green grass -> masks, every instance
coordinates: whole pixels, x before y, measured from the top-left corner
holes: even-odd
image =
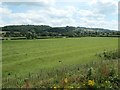
[[[110,50],[117,49],[118,47],[118,40],[117,38],[93,37],[86,37],[82,38],[64,38],[50,39],[32,40],[13,40],[3,41],[2,56],[3,60],[2,61],[3,75],[3,79],[7,77],[8,77],[8,73],[12,74],[10,75],[11,77],[15,75],[20,75],[24,76],[28,75],[29,71],[31,73],[36,73],[40,71],[41,70],[47,70],[49,71],[53,69],[54,68],[61,68],[65,66],[75,65],[88,63],[95,60],[95,61],[100,59],[96,57],[95,54],[104,50]],[[58,61],[62,61],[61,63]]]

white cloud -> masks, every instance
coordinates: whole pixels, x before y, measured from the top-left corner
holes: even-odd
[[[118,10],[118,1],[116,0],[93,0],[88,4],[92,6],[93,6],[94,10],[95,8],[97,12],[98,10],[99,13],[106,14],[117,14]]]
[[[80,10],[79,9],[78,14],[83,17],[93,18],[97,19],[98,18],[105,18],[105,15],[100,13],[93,10]]]
[[[48,3],[52,2],[52,3],[56,1],[54,0],[33,0],[35,1],[31,0],[1,0],[1,2],[39,2],[44,3]]]
[[[0,15],[6,15],[11,13],[11,10],[7,9],[9,8],[0,7]]]
[[[29,8],[29,6],[33,6],[34,4],[34,6],[45,7],[50,7],[55,5],[55,0],[33,0],[35,1],[31,0],[8,0],[10,1],[6,0],[2,0],[2,4],[5,5],[17,6],[20,5],[27,5]]]
[[[60,7],[55,6],[55,0],[35,0],[35,2],[39,1],[44,7],[49,7],[47,8],[42,8],[35,10],[37,9],[28,10],[23,13],[17,12],[12,12],[12,10],[7,8],[8,7],[0,7],[0,14],[2,18],[1,20],[0,18],[0,25],[4,25],[21,24],[42,24],[54,26],[68,26],[66,25],[74,26],[78,26],[95,27],[103,28],[116,29],[117,31],[117,27],[118,25],[116,20],[109,21],[105,19],[108,15],[110,17],[112,12],[114,14],[117,9],[116,8],[116,2],[112,0],[107,1],[105,0],[83,0],[86,1],[92,1],[89,3],[90,2],[85,2],[92,6],[92,9],[87,9],[76,7],[69,5],[69,6],[67,5],[63,7],[62,6]],[[8,19],[8,21],[5,21],[4,18]],[[24,5],[27,5],[27,3],[24,3]],[[31,4],[32,6],[32,3]]]
[[[92,19],[85,18],[81,18],[81,21],[84,23],[82,25],[89,27],[95,28],[93,27],[100,28],[104,28],[108,29],[117,30],[118,28],[118,22],[114,20],[111,21],[111,22],[104,20],[106,19],[101,19],[101,18],[96,20]]]

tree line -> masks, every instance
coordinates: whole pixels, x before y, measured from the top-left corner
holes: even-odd
[[[78,27],[69,26],[63,27],[53,27],[46,25],[12,25],[10,26],[6,26],[2,27],[2,32],[6,32],[1,34],[3,35],[1,36],[6,37],[26,37],[28,39],[32,39],[42,37],[84,37],[88,36],[95,37],[116,37],[120,36],[120,31],[111,30],[100,28],[94,28]]]

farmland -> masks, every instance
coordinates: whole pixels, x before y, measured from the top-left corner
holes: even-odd
[[[14,85],[10,85],[10,82],[6,81],[7,78],[21,77],[23,79],[27,77],[28,79],[29,74],[32,74],[33,75],[37,73],[37,74],[42,72],[43,74],[52,72],[56,69],[60,69],[58,70],[65,68],[67,69],[67,72],[69,72],[69,70],[74,70],[74,67],[79,65],[88,64],[95,61],[96,62],[98,62],[102,59],[98,57],[97,58],[96,54],[105,50],[107,51],[110,50],[114,50],[118,48],[118,38],[106,37],[83,37],[79,38],[59,38],[47,39],[43,39],[35,40],[37,39],[29,40],[9,40],[3,41],[2,50],[2,55],[3,61],[2,59],[3,77],[3,86],[6,87],[17,87]],[[54,71],[53,75],[54,77],[56,73]],[[46,77],[40,76],[42,77],[39,77],[44,79]]]

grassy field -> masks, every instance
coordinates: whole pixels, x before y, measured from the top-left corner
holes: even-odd
[[[28,75],[30,73],[37,73],[41,71],[41,70],[46,71],[52,71],[52,70],[57,68],[59,69],[65,67],[69,68],[70,65],[70,67],[74,66],[78,66],[77,65],[89,63],[93,61],[98,61],[101,59],[97,57],[96,58],[95,54],[101,52],[105,50],[113,50],[118,48],[118,39],[116,38],[110,38],[94,37],[85,37],[81,38],[65,38],[49,39],[31,40],[9,40],[3,41],[2,55],[3,60],[2,61],[3,75],[3,79],[5,79],[8,77],[14,77],[15,75],[24,77]]]

